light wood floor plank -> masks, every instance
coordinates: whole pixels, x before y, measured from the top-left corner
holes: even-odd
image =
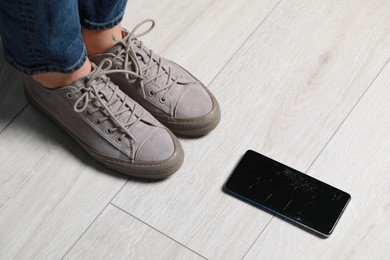
[[[125,179],[115,175],[90,159],[66,134],[29,106],[10,124],[10,122],[26,104],[22,89],[22,78],[13,69],[1,67],[0,80],[0,131],[8,126],[0,136],[0,258],[39,259],[51,259],[60,257],[71,247],[99,214],[124,183]],[[207,84],[211,81],[257,26],[278,2],[273,0],[253,1],[249,0],[239,3],[231,3],[226,0],[176,1],[135,1],[129,0],[123,26],[130,28],[143,18],[154,17],[159,24],[154,32],[142,39],[153,49],[162,53],[184,65]]]
[[[138,23],[147,18],[154,18],[157,22],[155,30],[149,34],[141,38],[147,45],[158,53],[172,59],[185,67],[207,85],[211,81],[272,9],[280,0],[262,0],[258,1],[248,0],[231,2],[227,0],[201,0],[197,1],[187,0],[177,1],[171,0],[167,1],[141,0],[129,0],[127,6],[122,25],[130,30]],[[0,131],[8,124],[27,103],[23,93],[23,80],[21,74],[6,64],[0,52]],[[0,51],[2,46],[0,41]]]
[[[126,177],[117,175],[95,162],[70,139],[65,133],[43,116],[28,106],[22,113],[0,136],[0,259],[57,259],[63,255],[116,194],[126,181]]]
[[[244,255],[268,222],[272,216],[221,193],[221,188],[240,157],[248,149],[256,150],[302,171],[306,171],[368,88],[390,57],[390,22],[388,1],[282,1],[211,85],[220,101],[223,113],[221,125],[212,134],[197,140],[182,140],[186,154],[185,164],[178,173],[167,180],[159,183],[128,183],[112,203],[204,256],[213,259],[236,259]]]
[[[390,129],[390,105],[389,101],[390,91],[390,62],[357,106],[318,159],[309,170],[308,174],[322,180],[350,193],[352,198],[349,204],[333,234],[327,239],[320,239],[278,219],[274,218],[245,259],[383,259],[389,259],[390,249],[390,143],[389,135]]]
[[[256,28],[277,4],[281,0],[244,0],[240,1],[220,0],[183,0],[179,1],[175,0],[156,1],[152,0],[129,0],[127,5],[126,18],[122,25],[130,29],[141,20],[151,17],[156,19],[156,28],[146,36],[142,37],[141,40],[145,39],[146,44],[158,53],[179,63],[205,83],[209,83]]]
[[[188,259],[204,259],[204,258],[186,248],[136,219],[114,206],[109,205],[84,235],[65,257],[64,259],[92,259],[96,260],[101,259],[146,259],[150,260],[157,259],[177,260]]]

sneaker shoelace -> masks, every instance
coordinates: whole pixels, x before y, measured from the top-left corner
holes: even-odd
[[[130,32],[124,29],[127,34],[127,36],[119,40],[113,37],[114,40],[122,45],[122,49],[115,55],[114,59],[119,59],[123,61],[123,70],[129,71],[130,64],[133,64],[134,69],[133,73],[127,73],[126,76],[129,81],[133,83],[138,79],[140,79],[140,86],[142,90],[144,99],[146,98],[144,86],[150,82],[155,81],[159,78],[165,77],[164,86],[149,93],[153,95],[166,90],[164,94],[161,98],[161,101],[165,101],[165,95],[178,83],[185,85],[197,82],[182,82],[180,76],[173,77],[170,66],[167,68],[162,65],[162,59],[154,54],[152,50],[145,47],[142,42],[137,39],[137,38],[145,35],[152,31],[155,25],[155,21],[151,19],[146,19],[135,26],[133,30]],[[147,53],[149,60],[143,62],[145,66],[142,68],[140,64],[141,59],[137,57],[137,53],[132,45],[132,41],[140,49]],[[157,67],[155,75],[151,76],[148,79],[143,76],[155,66]],[[149,22],[151,26],[144,31],[136,34],[140,27]],[[133,75],[133,78],[129,77]]]
[[[118,72],[118,70],[109,70],[113,63],[108,59],[104,59],[98,66],[94,65],[94,70],[90,78],[88,79],[83,87],[79,89],[83,94],[76,100],[73,107],[76,112],[81,113],[87,110],[87,113],[91,115],[98,111],[102,111],[106,116],[98,118],[96,122],[101,123],[110,118],[114,123],[115,127],[109,128],[107,130],[109,134],[118,131],[123,134],[117,139],[120,143],[127,135],[133,143],[137,141],[130,131],[144,116],[136,114],[137,103],[135,103],[133,107],[128,107],[127,102],[128,96],[124,95],[123,99],[118,93],[118,86],[112,83],[108,77],[101,77],[105,75]],[[101,90],[109,88],[112,89],[111,97],[107,97],[96,88],[97,84],[104,84],[104,86]],[[118,117],[124,114],[130,112],[130,114],[127,119],[122,122]],[[119,70],[122,72],[134,76],[134,72],[126,70]],[[114,109],[113,105],[120,101],[120,105],[118,109]],[[94,108],[88,108],[88,104],[92,102],[96,107]],[[131,149],[134,155],[134,149]]]

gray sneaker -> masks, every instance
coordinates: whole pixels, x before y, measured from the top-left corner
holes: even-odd
[[[30,78],[26,78],[25,85],[26,94],[30,102],[49,116],[72,136],[74,140],[82,146],[92,157],[106,165],[107,167],[128,175],[144,178],[156,179],[165,177],[175,172],[182,164],[184,156],[183,150],[178,140],[171,132],[144,109],[120,90],[106,75],[112,72],[103,68],[103,66],[111,67],[111,61],[105,60],[90,74],[76,81],[69,86],[54,90],[47,89]]]
[[[175,63],[159,56],[154,53],[141,42],[137,38],[151,31],[154,26],[154,20],[145,20],[134,28],[133,32],[123,31],[125,38],[118,41],[118,43],[106,53],[97,55],[90,57],[91,60],[98,63],[107,58],[111,60],[113,65],[112,70],[118,70],[118,73],[110,75],[111,80],[121,88],[124,92],[135,100],[176,134],[190,136],[197,136],[206,134],[212,130],[218,125],[220,118],[220,109],[217,101],[210,91],[198,80],[184,69]],[[139,27],[148,22],[151,22],[151,27],[143,33],[135,34]],[[133,73],[122,73],[123,70]]]

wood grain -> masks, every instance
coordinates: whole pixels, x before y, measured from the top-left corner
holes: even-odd
[[[390,57],[390,22],[388,1],[285,1],[281,2],[212,83],[210,87],[220,100],[223,116],[220,126],[210,135],[196,140],[188,139],[182,140],[186,154],[185,164],[178,173],[164,182],[156,183],[128,183],[115,199],[114,204],[204,256],[213,259],[238,259],[244,255],[269,221],[272,216],[223,194],[221,188],[237,162],[247,149],[253,149],[302,171],[306,171],[368,88]]]
[[[26,103],[23,93],[20,74],[8,67],[1,65],[0,114],[0,131],[4,130],[0,137],[0,258],[37,259],[54,259],[62,257],[101,212],[126,181],[126,179],[107,170],[92,160],[62,131],[52,123],[29,106],[10,124],[11,120],[19,113]],[[150,48],[158,50],[186,66],[207,84],[222,68],[231,56],[241,45],[276,4],[275,0],[243,1],[239,4],[224,0],[178,1],[138,1],[129,1],[123,24],[127,27],[134,25],[144,18],[151,17],[159,21],[156,31],[144,38]],[[246,14],[239,19],[234,19],[239,13]],[[208,33],[215,22],[214,31]],[[230,8],[220,8],[225,5],[229,4]],[[207,58],[206,62],[201,60]]]
[[[152,32],[141,38],[148,46],[165,57],[171,59],[180,64],[206,84],[208,84],[241,46],[244,42],[277,4],[281,0],[244,0],[240,1],[220,0],[183,0],[179,1],[175,0],[156,1],[152,0],[129,0],[128,2],[123,26],[131,30],[139,22],[147,18],[155,18],[156,26]]]
[[[350,193],[352,199],[330,238],[326,239],[320,239],[278,219],[274,218],[255,244],[245,259],[385,259],[389,259],[390,251],[390,179],[389,175],[390,167],[390,141],[389,137],[390,127],[390,105],[389,101],[390,91],[390,62],[372,86],[310,169],[307,174],[333,185]]]
[[[141,0],[128,0],[126,10],[122,25],[130,30],[138,23],[147,18],[153,18],[157,21],[156,29],[146,36],[141,38],[150,48],[184,66],[207,85],[212,80],[232,56],[278,2],[280,0],[262,0],[258,1],[248,0],[231,2],[227,0],[201,0],[197,1],[185,0],[179,1],[171,0],[167,1]],[[23,93],[23,82],[22,75],[5,62],[0,51],[0,131],[8,124],[27,103]],[[0,40],[0,50],[2,46]]]
[[[63,256],[70,247],[116,194],[126,181],[124,176],[115,174],[94,161],[74,142],[59,128],[35,110],[29,106],[3,132],[0,137],[0,259],[57,259]]]
[[[114,206],[109,205],[89,229],[81,238],[78,242],[65,257],[64,259],[92,259],[96,260],[101,259],[145,259],[149,260],[158,259],[175,259],[179,260],[186,259],[205,259],[200,256],[153,229]]]

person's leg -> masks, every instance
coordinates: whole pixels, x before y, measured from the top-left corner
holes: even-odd
[[[92,69],[92,67],[91,63],[88,58],[87,58],[85,62],[82,66],[82,67],[73,72],[68,73],[64,73],[52,72],[32,75],[32,78],[47,88],[52,89],[54,89],[64,87],[69,85],[73,82],[77,80],[90,73]]]
[[[43,1],[23,0],[0,0],[0,28],[4,43],[6,58],[9,63],[26,74],[33,75],[34,79],[30,77],[25,77],[24,85],[25,93],[31,104],[49,116],[64,129],[94,158],[110,168],[132,176],[148,178],[163,178],[173,173],[181,166],[184,156],[184,152],[177,138],[167,129],[163,128],[161,124],[134,101],[127,96],[107,77],[111,61],[107,60],[94,67],[92,72],[86,54],[86,49],[82,40],[79,13],[78,0],[47,0]],[[120,23],[117,19],[97,29],[111,28]],[[60,86],[56,89],[49,89],[42,85],[46,82],[48,87]],[[106,1],[111,5],[115,1]]]
[[[89,56],[107,52],[110,48],[117,43],[112,38],[121,39],[122,37],[122,29],[120,23],[123,17],[127,0],[114,0],[110,1],[100,0],[82,0],[79,2],[80,18],[80,22],[82,26],[82,36],[88,52]]]
[[[87,74],[91,71],[91,65],[86,55],[86,49],[80,33],[81,28],[79,21],[78,0],[50,0],[37,3],[36,1],[28,0],[12,1],[14,0],[0,0],[0,31],[3,43],[4,55],[7,62],[21,72],[32,76],[36,81],[49,88],[53,88],[62,87]]]
[[[100,30],[90,30],[83,27],[81,33],[82,31],[82,36],[87,49],[88,55],[94,55],[103,53],[107,52],[110,48],[116,44],[112,37],[113,35],[117,39],[122,39],[122,32],[121,25],[119,24],[111,28]]]

